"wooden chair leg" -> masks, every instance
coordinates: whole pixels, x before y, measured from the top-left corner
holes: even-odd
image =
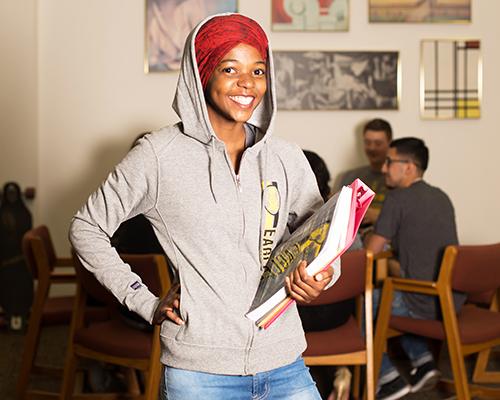
[[[161,363],[158,361],[154,366],[149,372],[150,373],[145,374],[144,400],[158,400],[159,395],[161,376],[163,369]]]
[[[488,362],[491,356],[499,355],[499,352],[492,349],[487,349],[478,353],[478,355],[475,366],[472,380],[476,383],[500,383],[500,372],[487,371]],[[498,289],[494,295],[491,302],[490,306],[490,310],[498,312],[500,307],[500,289]]]
[[[140,395],[141,391],[137,375],[137,371],[133,368],[125,368],[124,373],[125,379],[127,386],[127,393],[133,395]]]
[[[469,391],[467,374],[465,366],[464,358],[460,346],[458,342],[452,338],[447,337],[447,339],[450,362],[452,370],[456,393],[458,400],[470,400],[470,395]]]
[[[478,383],[500,383],[500,372],[496,371],[487,371],[487,367],[490,356],[495,351],[491,349],[487,349],[480,352],[478,354],[473,373],[473,382]]]
[[[32,323],[32,318],[30,318],[30,322],[24,343],[23,351],[17,384],[17,399],[24,399],[29,382],[30,377],[36,357],[37,349],[39,341],[39,334],[40,328],[37,323]]]
[[[352,391],[352,395],[354,399],[360,399],[360,393],[361,373],[361,366],[356,364],[353,368],[353,376]]]
[[[64,371],[62,384],[61,389],[60,400],[71,400],[74,390],[76,375],[77,359],[73,352],[72,344],[70,344],[67,350]]]
[[[82,289],[81,285],[77,284],[75,299],[73,306],[73,313],[68,340],[65,359],[63,379],[61,387],[60,400],[70,400],[73,396],[75,387],[77,363],[78,359],[75,353],[74,341],[75,333],[79,327],[82,327],[84,322],[84,307],[87,300],[87,295]]]
[[[375,335],[373,347],[374,347],[373,367],[373,371],[375,390],[377,385],[384,350],[386,349],[387,337],[391,312],[393,295],[393,287],[391,279],[386,279],[383,289],[379,307],[375,331]]]
[[[48,285],[41,283],[38,288],[35,300],[31,312],[28,324],[28,329],[24,341],[23,351],[16,389],[18,399],[21,400],[25,398],[26,393],[29,383],[30,375],[36,360],[37,349],[39,342],[43,309],[43,305],[48,294]]]

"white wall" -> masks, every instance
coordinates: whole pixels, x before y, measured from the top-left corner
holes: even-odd
[[[37,127],[37,32],[36,5],[33,0],[1,0],[0,5],[0,190],[7,181],[17,181],[23,190],[28,187],[37,185],[38,148]],[[28,201],[28,206],[32,207],[32,202]]]
[[[473,0],[473,22],[469,24],[367,24],[367,0],[351,0],[350,31],[341,33],[278,33],[270,31],[270,6],[268,1],[239,0],[240,11],[258,20],[269,33],[274,49],[363,50],[400,50],[403,74],[401,103],[399,111],[375,111],[280,112],[276,130],[279,135],[299,143],[302,147],[317,151],[327,162],[333,174],[363,163],[358,130],[361,123],[373,117],[386,118],[393,124],[396,137],[412,135],[425,139],[431,151],[431,163],[426,177],[429,182],[441,187],[451,196],[456,208],[460,240],[464,243],[499,242],[500,211],[498,205],[500,176],[496,163],[500,139],[498,126],[500,119],[494,102],[500,100],[500,49],[498,21],[500,1]],[[175,73],[145,75],[143,71],[144,33],[144,0],[38,0],[38,149],[32,150],[29,157],[39,157],[38,197],[36,201],[39,209],[38,223],[47,223],[54,233],[59,251],[67,253],[66,233],[71,216],[124,153],[138,133],[178,121],[170,107],[177,78]],[[419,47],[421,38],[470,38],[481,38],[484,57],[484,92],[481,119],[466,121],[422,121],[419,116]],[[31,69],[6,67],[2,62],[0,72],[1,86],[10,84],[5,74],[13,74],[18,89],[12,106],[2,97],[1,109],[8,105],[11,114],[20,114],[9,126],[1,120],[2,138],[1,159],[24,159],[15,137],[3,138],[5,131],[25,132],[25,125],[33,125],[35,115],[24,93],[35,93]],[[33,3],[26,0],[9,0],[7,10],[21,10],[19,3]],[[11,39],[19,47],[25,47],[25,31]],[[37,24],[28,18],[19,27],[32,29]],[[0,26],[11,18],[1,12]],[[29,162],[27,176],[33,176],[33,164]],[[30,40],[28,55],[36,54]],[[21,166],[8,176],[21,174]],[[28,143],[37,143],[32,135]],[[4,140],[11,150],[4,149]],[[3,170],[6,162],[0,161]]]

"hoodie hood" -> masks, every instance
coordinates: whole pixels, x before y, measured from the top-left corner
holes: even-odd
[[[217,137],[212,128],[208,115],[204,93],[198,69],[195,51],[195,39],[198,32],[205,23],[215,17],[220,16],[230,15],[234,13],[224,13],[210,16],[198,24],[191,32],[186,40],[176,92],[173,103],[173,108],[183,123],[183,133],[207,145],[212,139]],[[274,80],[274,68],[271,49],[269,45],[267,61],[267,90],[261,102],[247,122],[258,128],[256,141],[265,142],[272,133],[276,108],[276,100]]]

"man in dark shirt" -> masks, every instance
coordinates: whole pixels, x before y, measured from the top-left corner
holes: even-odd
[[[385,120],[377,118],[373,119],[366,123],[363,129],[363,140],[364,152],[370,164],[345,172],[339,182],[340,186],[334,191],[340,190],[343,185],[348,185],[357,178],[361,179],[364,183],[368,185],[376,194],[364,218],[360,232],[362,236],[371,231],[380,213],[387,191],[382,170],[392,137],[392,126]]]
[[[428,149],[422,140],[415,138],[403,138],[391,142],[383,169],[387,186],[393,188],[387,195],[372,236],[367,240],[367,248],[377,254],[390,243],[400,264],[400,276],[404,278],[431,281],[436,280],[445,246],[458,243],[453,205],[447,195],[441,190],[426,183],[422,178],[428,164]],[[398,399],[410,392],[415,392],[430,388],[436,383],[440,376],[425,340],[421,337],[405,335],[400,342],[407,353],[414,368],[411,372],[409,383],[401,376],[386,354],[384,354],[380,375],[377,399]],[[436,297],[432,296],[395,292],[392,308],[393,315],[409,316],[413,318],[432,319],[439,318],[439,309]],[[455,293],[455,303],[458,310],[464,300],[462,295]],[[378,305],[380,293],[378,290],[374,297],[374,304]]]

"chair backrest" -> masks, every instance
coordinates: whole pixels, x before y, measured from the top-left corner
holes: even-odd
[[[334,303],[356,297],[364,293],[365,289],[365,280],[367,261],[366,251],[362,249],[345,253],[341,258],[341,274],[337,282],[331,287],[325,291],[312,302],[308,304],[303,304],[303,306],[313,306]]]
[[[167,264],[164,256],[155,254],[136,255],[128,254],[120,254],[121,259],[130,266],[131,270],[141,277],[142,282],[148,287],[151,292],[157,296],[161,296],[167,292],[170,286],[170,281]],[[86,293],[94,299],[99,301],[109,306],[114,307],[118,305],[118,300],[103,286],[99,282],[92,273],[85,268],[73,251],[73,257],[77,279]]]
[[[39,279],[39,273],[49,273],[53,270],[56,260],[56,256],[54,248],[48,228],[44,225],[41,225],[28,231],[24,235],[22,241],[22,249],[28,265],[34,278]]]
[[[490,292],[500,288],[500,243],[487,245],[448,246],[445,253],[444,261],[446,262],[446,258],[455,254],[451,276],[451,286],[455,290],[467,293],[473,293]]]

